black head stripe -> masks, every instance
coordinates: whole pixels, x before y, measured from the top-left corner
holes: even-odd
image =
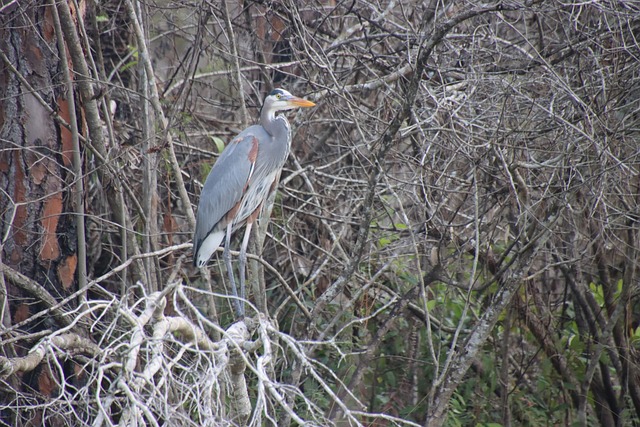
[[[274,96],[278,94],[284,95],[285,92],[281,89],[274,89],[273,91],[269,93],[269,96]]]

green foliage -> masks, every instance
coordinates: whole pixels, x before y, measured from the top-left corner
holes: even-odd
[[[631,341],[634,347],[636,348],[640,348],[640,326],[639,326],[632,330]]]
[[[401,233],[395,232],[387,232],[383,233],[379,233],[383,235],[378,238],[377,244],[379,249],[384,249],[393,243],[399,241],[402,237]],[[408,229],[407,225],[403,223],[395,223],[391,225],[395,230],[399,231],[403,231]],[[377,227],[377,223],[372,223],[372,227]]]
[[[204,182],[209,174],[213,165],[213,164],[206,162],[202,162],[200,165],[200,173],[201,181]]]
[[[225,148],[225,144],[223,140],[220,138],[216,136],[212,136],[210,137],[213,142],[214,143],[218,153],[221,154]]]

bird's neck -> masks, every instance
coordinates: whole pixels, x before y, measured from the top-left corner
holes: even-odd
[[[274,111],[264,111],[261,115],[260,123],[267,132],[276,140],[289,140],[289,134],[290,128],[289,124],[287,120],[283,115],[277,116]]]

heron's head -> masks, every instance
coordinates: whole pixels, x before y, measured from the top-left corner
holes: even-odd
[[[274,113],[278,111],[289,110],[301,107],[305,108],[315,106],[315,103],[295,96],[283,89],[274,89],[265,99],[263,106],[263,111]]]

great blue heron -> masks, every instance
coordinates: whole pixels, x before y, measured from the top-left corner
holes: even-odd
[[[246,251],[252,226],[259,214],[263,203],[276,186],[279,175],[289,153],[292,140],[289,123],[283,115],[276,116],[276,112],[301,107],[314,107],[313,102],[297,97],[282,89],[275,89],[266,97],[261,110],[259,124],[251,126],[243,131],[230,142],[221,154],[208,175],[200,196],[195,231],[193,241],[194,265],[198,267],[204,266],[226,237],[223,254],[223,258],[227,268],[234,299],[235,315],[239,318],[244,317],[244,294]],[[229,250],[232,233],[246,223],[245,231],[241,246],[239,261],[240,295],[238,295],[234,278]]]

